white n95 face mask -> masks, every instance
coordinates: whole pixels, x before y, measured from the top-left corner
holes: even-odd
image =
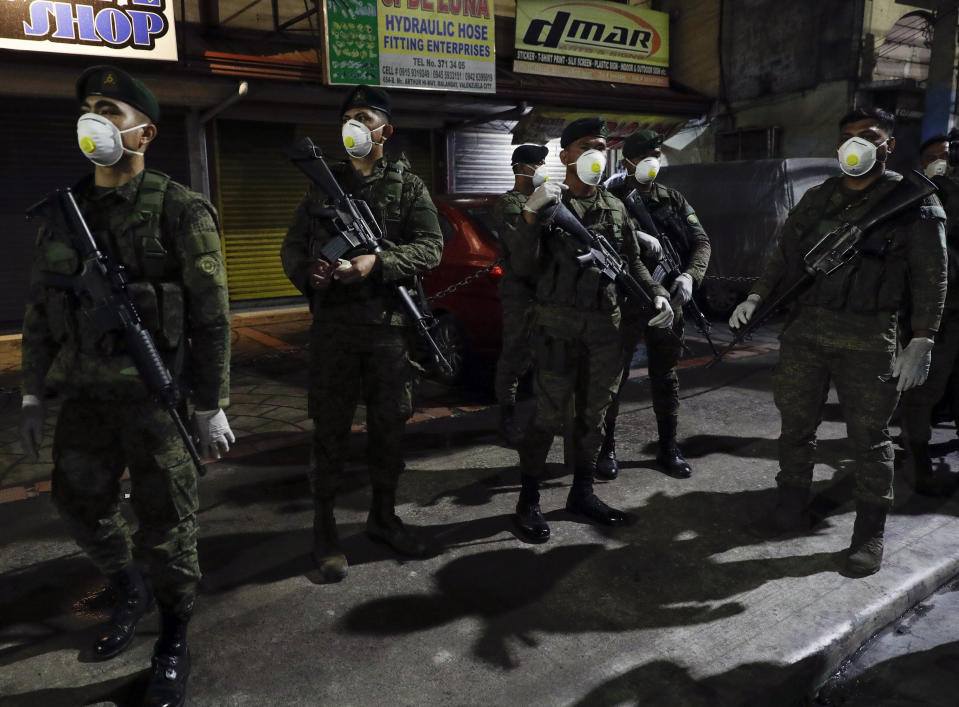
[[[87,113],[80,116],[77,123],[77,130],[78,144],[82,152],[90,161],[99,166],[107,167],[115,165],[122,157],[124,152],[141,156],[145,153],[125,148],[122,143],[121,133],[129,132],[146,126],[148,123],[140,124],[121,131],[106,117],[93,113]]]
[[[885,143],[886,139],[878,146],[860,137],[852,137],[845,141],[838,149],[838,158],[841,170],[846,174],[853,177],[863,176],[875,166],[878,147]]]
[[[582,153],[575,163],[577,175],[582,182],[589,185],[597,185],[602,181],[603,175],[606,165],[606,157],[605,153],[598,150],[591,149]]]
[[[661,163],[659,159],[655,157],[647,157],[635,163],[627,159],[626,161],[634,165],[635,169],[634,174],[634,178],[641,183],[647,183],[653,181],[656,177],[660,169]]]
[[[370,129],[358,120],[351,119],[342,125],[342,137],[344,146],[347,152],[351,157],[358,158],[366,157],[371,151],[374,143]],[[384,126],[377,126],[376,130]]]
[[[947,174],[949,165],[947,159],[938,159],[931,162],[925,167],[924,172],[925,175],[930,178],[937,176],[943,176]]]
[[[541,165],[537,167],[532,175],[522,174],[516,175],[523,177],[530,178],[534,188],[539,186],[548,181],[549,181],[549,176],[548,171],[545,165]]]

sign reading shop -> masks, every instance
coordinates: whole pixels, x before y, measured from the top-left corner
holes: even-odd
[[[173,10],[168,0],[0,0],[0,48],[48,52],[177,61],[177,52]]]
[[[519,72],[668,87],[668,14],[614,3],[595,0],[526,0],[517,3],[514,71]]]

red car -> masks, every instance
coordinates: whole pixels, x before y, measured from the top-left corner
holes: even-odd
[[[430,307],[437,321],[433,334],[439,346],[447,355],[453,369],[453,376],[441,376],[440,380],[447,383],[462,382],[473,360],[498,357],[501,344],[501,310],[497,290],[503,271],[496,263],[499,257],[499,243],[492,217],[492,206],[497,196],[485,194],[434,195],[444,242],[441,264],[424,276],[423,283]],[[459,287],[449,289],[471,276],[475,277]]]

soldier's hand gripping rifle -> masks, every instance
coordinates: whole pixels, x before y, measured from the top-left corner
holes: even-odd
[[[150,333],[146,330],[128,291],[125,270],[121,264],[115,263],[101,250],[82,215],[71,190],[67,188],[57,190],[27,211],[28,217],[38,216],[44,219],[51,229],[68,237],[81,259],[81,269],[77,275],[63,277],[65,287],[90,302],[90,306],[82,310],[91,324],[101,333],[115,332],[121,334],[125,348],[146,388],[171,417],[199,475],[205,475],[205,470],[192,437],[186,428],[178,412],[179,393],[177,384],[161,357]]]
[[[790,304],[818,278],[826,277],[853,260],[860,254],[859,247],[867,231],[878,224],[891,218],[936,192],[936,186],[918,171],[913,171],[904,175],[902,179],[876,207],[855,222],[844,222],[822,237],[804,256],[804,272],[802,276],[785,286],[780,295],[770,302],[759,307],[745,325],[737,329],[732,341],[705,366],[710,367],[721,360],[726,354],[748,337],[782,308]]]
[[[576,238],[588,250],[576,258],[582,268],[593,266],[600,270],[601,275],[614,282],[621,293],[638,305],[644,313],[650,317],[655,316],[659,310],[655,309],[652,296],[643,285],[630,274],[621,256],[602,234],[593,231],[584,226],[574,214],[560,200],[543,207],[540,211],[543,226],[558,226]],[[667,330],[672,336],[679,340],[682,347],[687,353],[691,353],[676,333],[670,326]]]
[[[311,255],[334,265],[342,255],[359,248],[373,255],[382,251],[382,233],[366,201],[355,199],[345,193],[326,163],[321,150],[308,136],[285,150],[291,161],[317,185],[333,204],[332,208],[317,209],[310,213],[327,219],[336,234],[320,248],[314,249]],[[452,368],[430,333],[435,321],[428,311],[422,312],[403,285],[398,284],[394,287],[407,312],[413,318],[417,330],[429,346],[435,362],[446,375],[452,375]]]
[[[662,256],[651,274],[654,280],[668,288],[682,272],[681,268],[682,262],[675,247],[666,234],[660,232],[638,192],[634,189],[623,201],[631,215],[636,219],[643,231],[658,239],[662,247]],[[711,324],[700,309],[696,301],[692,298],[683,305],[683,309],[690,317],[696,327],[705,337],[714,355],[718,355],[718,351],[711,337]]]

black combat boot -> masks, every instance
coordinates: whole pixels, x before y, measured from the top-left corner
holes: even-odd
[[[664,419],[657,419],[657,423],[659,435],[658,452],[656,459],[660,466],[671,476],[678,478],[689,478],[692,473],[691,465],[683,458],[677,443],[677,418],[671,417]]]
[[[142,575],[134,563],[130,563],[110,577],[110,584],[118,602],[104,634],[97,638],[94,644],[94,657],[98,660],[106,660],[114,657],[127,648],[134,636],[137,623],[141,617],[154,609],[155,602],[151,584]]]
[[[566,510],[571,513],[584,516],[596,523],[609,526],[618,526],[627,525],[629,518],[626,513],[611,507],[598,498],[593,491],[593,476],[595,472],[595,466],[591,465],[587,467],[577,467],[574,472],[573,483],[567,499]]]
[[[612,433],[607,433],[596,464],[596,478],[607,480],[613,480],[617,478],[619,469],[616,454],[616,449],[615,440]]]
[[[498,432],[502,440],[509,446],[515,448],[518,446],[523,438],[523,429],[517,424],[515,415],[516,409],[515,404],[500,405],[500,419]]]
[[[186,641],[187,630],[190,614],[178,615],[161,610],[160,619],[160,635],[154,647],[154,654],[151,662],[152,668],[152,675],[146,690],[144,702],[144,707],[182,707],[185,702],[187,682],[191,666],[191,660]]]
[[[332,499],[324,499],[316,502],[313,529],[313,543],[312,558],[324,583],[334,583],[342,580],[348,575],[348,564],[347,559],[341,549],[339,543],[334,514],[334,504]]]
[[[950,496],[955,490],[955,485],[947,480],[936,476],[932,465],[927,442],[915,442],[903,437],[903,445],[911,459],[914,476],[914,490],[921,495],[931,497],[941,497]]]
[[[804,486],[786,485],[779,485],[777,491],[777,503],[772,511],[750,526],[750,531],[755,535],[762,538],[770,538],[790,533],[807,532],[810,528],[810,520],[806,510],[809,494],[809,488]]]
[[[857,576],[866,576],[877,572],[880,568],[883,554],[884,536],[884,528],[887,515],[887,507],[857,502],[856,507],[856,517],[846,567],[848,573]]]
[[[395,489],[381,488],[374,488],[371,508],[366,523],[366,531],[369,537],[375,541],[384,543],[400,554],[419,558],[426,557],[430,554],[430,550],[426,542],[403,524],[395,514]]]
[[[533,543],[542,543],[548,541],[550,537],[550,529],[541,511],[539,503],[539,481],[534,477],[524,474],[521,478],[522,488],[514,517],[514,521],[523,539]]]

